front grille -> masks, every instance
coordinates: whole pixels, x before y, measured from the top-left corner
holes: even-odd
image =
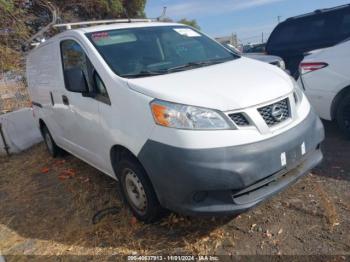
[[[229,116],[232,120],[237,126],[248,126],[250,125],[249,122],[245,116],[241,113],[237,113],[233,114],[230,114]]]
[[[265,121],[268,126],[273,126],[282,122],[286,120],[290,117],[290,110],[289,105],[288,98],[285,99],[280,101],[276,103],[268,105],[269,106],[262,107],[258,109],[259,112]]]

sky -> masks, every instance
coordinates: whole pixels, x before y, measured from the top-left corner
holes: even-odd
[[[345,4],[350,4],[350,0],[147,0],[146,9],[146,13],[147,17],[152,18],[158,17],[162,12],[164,5],[167,9],[166,16],[176,21],[183,18],[192,19],[196,19],[203,32],[208,34],[213,37],[229,36],[233,33],[237,34],[240,41],[244,43],[254,43],[262,41],[262,33],[265,41],[269,35],[278,23],[278,16],[282,22],[289,17],[311,12],[317,9],[327,8]]]

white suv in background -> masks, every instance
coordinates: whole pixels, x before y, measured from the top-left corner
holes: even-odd
[[[48,40],[30,53],[27,60],[27,78],[36,121],[42,133],[50,153],[55,157],[61,147],[119,181],[124,198],[137,218],[147,222],[155,220],[162,212],[162,207],[185,214],[232,214],[247,210],[293,183],[322,160],[320,144],[324,138],[323,126],[297,83],[282,70],[269,64],[238,56],[197,30],[180,24],[149,22],[127,22],[68,30]]]
[[[302,62],[300,65],[300,76],[299,81],[303,88],[311,103],[321,118],[328,120],[335,120],[346,135],[350,137],[350,39],[349,39],[339,44],[329,48],[312,51]]]

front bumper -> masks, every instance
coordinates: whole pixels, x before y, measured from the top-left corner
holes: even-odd
[[[150,140],[146,142],[138,157],[146,170],[157,194],[160,203],[167,208],[185,214],[206,214],[210,215],[239,213],[252,207],[267,198],[277,193],[295,181],[321,162],[323,157],[320,148],[320,144],[324,138],[324,129],[320,120],[312,110],[307,118],[295,127],[275,137],[262,141],[250,144],[230,147],[207,149],[185,149],[170,146]],[[287,159],[287,166],[281,166],[281,155],[284,151]],[[300,146],[305,142],[306,153],[302,155]]]

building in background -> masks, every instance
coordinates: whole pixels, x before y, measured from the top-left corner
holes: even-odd
[[[231,36],[217,37],[214,39],[222,44],[229,44],[237,48],[239,48],[239,44],[238,39],[236,34],[232,34]]]

